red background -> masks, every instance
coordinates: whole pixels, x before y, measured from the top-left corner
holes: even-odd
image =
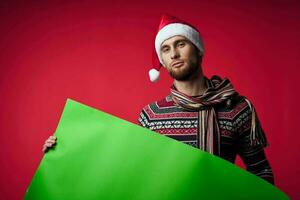
[[[168,13],[183,19],[198,27],[205,41],[206,53],[203,62],[204,73],[209,77],[214,74],[229,77],[237,90],[251,100],[256,108],[270,144],[266,151],[274,172],[276,185],[294,199],[300,198],[298,190],[299,178],[299,132],[296,125],[299,125],[299,91],[298,76],[300,41],[300,1],[228,1],[176,1],[144,2],[138,1],[124,2],[120,1],[75,1],[62,3],[61,1],[34,1],[25,3],[10,1],[1,1],[0,6],[0,127],[1,133],[0,170],[1,174],[0,185],[0,199],[21,199],[43,155],[41,150],[45,139],[54,132],[58,123],[66,98],[71,98],[119,117],[135,123],[140,111],[143,106],[168,94],[172,80],[163,68],[160,83],[152,84],[148,79],[148,71],[151,65],[151,54],[156,30],[162,13]],[[238,164],[243,167],[239,159]]]

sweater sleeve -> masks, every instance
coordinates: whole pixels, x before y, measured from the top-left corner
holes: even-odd
[[[237,141],[237,152],[243,161],[246,166],[247,171],[248,171],[274,185],[274,178],[272,169],[265,155],[264,148],[269,145],[263,129],[262,128],[256,112],[256,126],[254,134],[259,137],[264,139],[259,142],[255,142],[251,141],[251,137],[253,137],[253,133],[251,133],[252,118],[254,110],[253,104],[251,109],[250,104],[248,106],[244,108],[238,116],[235,122],[237,129],[236,131],[238,136]]]
[[[149,128],[149,124],[146,113],[144,109],[144,107],[141,111],[137,121],[139,123],[137,124],[143,127],[148,128]]]

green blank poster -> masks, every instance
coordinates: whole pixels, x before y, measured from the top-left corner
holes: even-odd
[[[209,154],[198,149],[156,133],[152,131],[72,100],[68,99],[56,131],[57,143],[54,149],[46,153],[39,166],[25,195],[25,200],[126,200],[167,200],[224,199],[250,199],[289,199],[286,195],[271,184],[220,158]]]

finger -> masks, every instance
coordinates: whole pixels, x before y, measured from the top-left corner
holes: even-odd
[[[51,141],[54,145],[56,142],[56,140],[51,140]]]
[[[46,140],[44,144],[48,144],[53,142],[49,140],[47,140],[47,142]]]
[[[51,139],[56,140],[57,139],[56,136],[53,135],[48,138]]]
[[[43,152],[46,152],[47,150],[47,146],[44,145],[42,149]]]
[[[48,143],[46,143],[45,145],[44,143],[43,150],[45,152],[50,148],[52,147],[52,144]]]
[[[46,142],[56,142],[56,140],[54,139],[50,139],[46,140]]]
[[[54,143],[57,141],[53,139],[49,139],[45,142],[49,142]]]
[[[46,143],[45,146],[48,147],[52,147],[53,143]]]
[[[53,141],[54,141],[55,143],[56,139],[52,139],[52,138],[48,140]]]
[[[57,143],[55,141],[51,141],[47,143],[50,143],[48,144],[54,145]]]

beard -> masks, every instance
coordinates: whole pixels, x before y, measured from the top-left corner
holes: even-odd
[[[188,65],[186,66],[182,66],[178,68],[175,68],[171,67],[168,71],[171,77],[176,80],[181,81],[185,81],[190,80],[198,74],[200,67],[198,64],[198,62],[196,63],[184,63]]]

